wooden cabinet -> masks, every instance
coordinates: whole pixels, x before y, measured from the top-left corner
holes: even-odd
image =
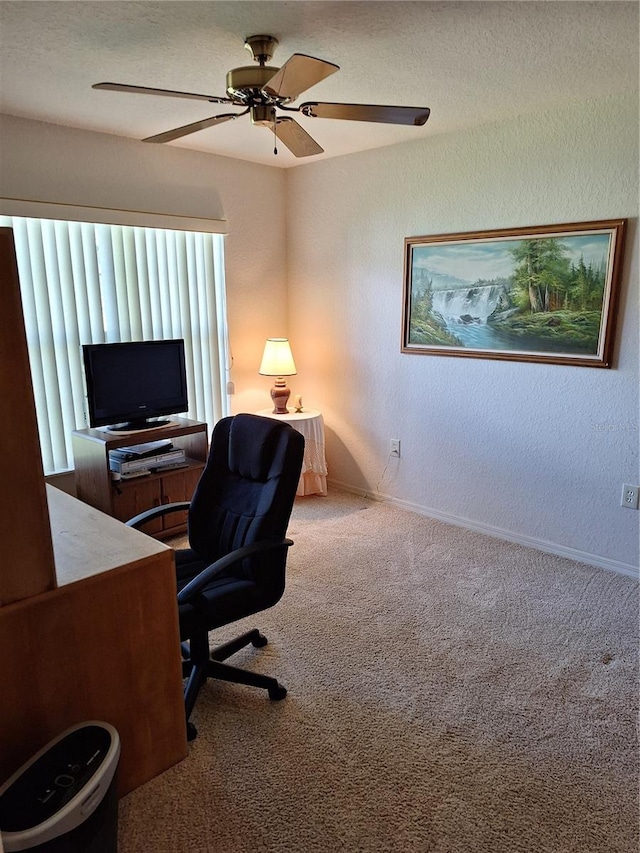
[[[169,471],[164,474],[157,474],[131,480],[115,482],[112,486],[112,515],[120,520],[125,521],[149,508],[180,501],[190,500],[197,484],[204,464],[190,463],[190,468]],[[141,528],[145,532],[159,538],[176,534],[186,529],[186,512],[170,513],[160,519],[148,523]]]
[[[72,435],[77,495],[79,499],[122,521],[126,520],[143,511],[164,504],[191,499],[207,458],[208,448],[207,427],[205,423],[175,417],[171,425],[138,433],[113,433],[96,429],[76,430]],[[109,468],[108,455],[110,450],[139,443],[155,441],[169,438],[175,447],[184,449],[188,464],[185,468],[170,469],[127,480],[112,480]],[[173,513],[149,523],[141,529],[159,539],[186,531],[186,512]]]

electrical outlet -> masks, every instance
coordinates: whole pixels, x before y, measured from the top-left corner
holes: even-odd
[[[639,507],[639,497],[640,487],[632,485],[624,484],[622,488],[621,506],[637,510]]]
[[[395,439],[391,438],[390,441],[390,456],[399,458],[401,454],[400,451],[400,439]]]

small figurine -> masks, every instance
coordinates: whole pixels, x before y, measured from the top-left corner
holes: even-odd
[[[296,395],[294,396],[295,408],[295,413],[301,413],[303,412],[302,403],[302,399],[301,395]]]

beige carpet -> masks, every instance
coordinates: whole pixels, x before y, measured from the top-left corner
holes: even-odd
[[[120,852],[185,853],[332,853],[336,851],[428,853],[638,853],[638,759],[636,730],[638,695],[638,583],[628,578],[442,524],[368,499],[332,491],[328,497],[297,499],[289,531],[292,538],[286,595],[276,607],[215,637],[217,642],[256,624],[269,636],[267,648],[239,653],[234,661],[277,676],[290,690],[285,701],[272,704],[261,690],[211,682],[202,692],[193,718],[200,732],[186,760],[120,801]]]

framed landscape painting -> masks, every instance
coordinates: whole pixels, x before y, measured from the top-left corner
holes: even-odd
[[[610,368],[611,364],[626,219],[405,238],[402,352],[541,362]]]

